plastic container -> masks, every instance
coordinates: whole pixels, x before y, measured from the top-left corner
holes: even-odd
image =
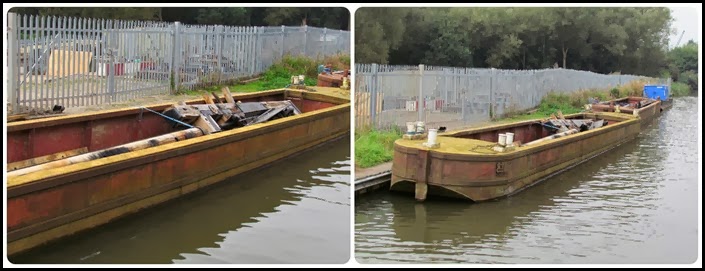
[[[514,134],[512,133],[506,133],[506,145],[511,145],[514,141]]]
[[[407,134],[414,134],[416,131],[416,126],[415,122],[407,122]]]
[[[436,144],[437,133],[437,129],[429,129],[428,132],[428,144],[431,145]]]
[[[668,86],[662,85],[645,85],[644,87],[644,91],[643,96],[652,99],[661,99],[659,100],[665,101],[669,99],[669,91]]]
[[[498,140],[498,144],[501,146],[505,146],[506,144],[506,134],[499,134]]]
[[[424,133],[425,129],[425,125],[424,122],[420,121],[419,120],[416,124],[416,132],[420,134]]]

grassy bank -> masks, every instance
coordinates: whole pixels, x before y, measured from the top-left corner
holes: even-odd
[[[569,114],[581,112],[584,108],[584,105],[587,104],[590,97],[594,97],[602,101],[623,97],[632,96],[642,96],[644,85],[648,82],[642,81],[633,81],[628,84],[610,89],[601,89],[585,90],[569,93],[550,93],[544,97],[538,107],[530,113],[521,113],[519,112],[506,114],[503,118],[496,120],[499,122],[503,122],[524,120],[548,117],[559,110],[564,114]]]
[[[349,69],[350,65],[350,56],[341,54],[339,55],[329,56],[322,59],[315,59],[299,56],[292,56],[288,55],[278,62],[269,67],[257,80],[244,84],[238,82],[228,85],[232,93],[254,92],[273,89],[283,88],[289,85],[292,76],[297,75],[305,75],[305,83],[308,87],[317,85],[318,66],[322,64],[331,64],[333,70]],[[181,90],[180,93],[195,95],[205,92],[213,92],[220,93],[220,90],[226,85],[213,85],[215,86],[205,87],[198,90]]]
[[[371,130],[356,132],[355,135],[355,164],[360,167],[365,168],[391,161],[393,157],[393,144],[395,140],[401,138],[403,133],[401,130],[395,129],[382,131],[378,130]]]

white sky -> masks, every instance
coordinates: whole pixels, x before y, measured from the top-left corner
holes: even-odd
[[[698,19],[698,10],[694,7],[671,7],[673,20],[672,27],[676,29],[676,33],[671,35],[669,41],[669,47],[673,48],[677,44],[681,34],[685,31],[679,45],[686,44],[691,39],[698,42],[700,30]]]

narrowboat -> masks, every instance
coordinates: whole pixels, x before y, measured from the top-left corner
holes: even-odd
[[[282,89],[219,97],[214,94],[216,99],[238,101],[229,108],[223,103],[215,105],[206,98],[175,104],[162,104],[138,108],[120,109],[7,123],[7,252],[12,255],[103,224],[140,210],[184,195],[241,173],[255,169],[304,151],[314,146],[349,135],[350,127],[350,92],[332,88],[315,87],[310,90]],[[189,115],[185,105],[197,109],[195,117],[187,121]],[[242,112],[221,113],[235,107],[241,108]],[[247,116],[247,112],[261,111],[259,115]],[[214,112],[220,112],[216,120]]]
[[[609,112],[584,112],[547,120],[537,119],[461,130],[437,134],[436,130],[429,129],[427,137],[405,136],[395,141],[390,190],[414,193],[417,201],[425,201],[428,195],[434,196],[463,198],[478,202],[502,198],[516,193],[549,177],[597,156],[637,137],[641,129],[641,121],[638,115]]]

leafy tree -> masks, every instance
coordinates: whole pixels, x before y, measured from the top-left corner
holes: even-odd
[[[222,25],[245,26],[250,24],[248,11],[244,8],[240,7],[225,7],[216,9],[210,8],[202,8],[198,10],[198,14],[196,17],[196,24],[217,25]]]
[[[401,43],[405,28],[403,22],[403,18],[406,14],[408,10],[401,8],[361,8],[356,11],[355,29],[356,33],[355,38],[356,62],[363,63],[387,63],[389,52],[391,50],[397,49]]]

